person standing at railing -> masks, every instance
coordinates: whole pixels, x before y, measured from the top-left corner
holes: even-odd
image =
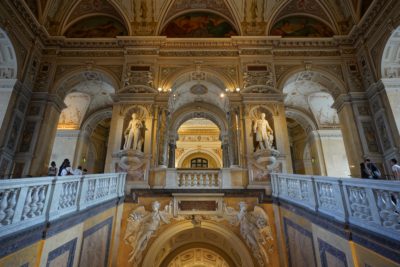
[[[58,170],[56,166],[56,163],[53,161],[52,160],[50,167],[49,167],[47,175],[50,176],[57,176],[57,170]]]
[[[393,158],[393,159],[390,160],[390,161],[392,168],[393,175],[396,180],[400,180],[400,166],[397,161],[397,160]]]
[[[360,166],[361,166],[362,178],[374,179],[378,179],[381,178],[381,173],[377,166],[373,163],[368,158],[364,160],[364,163],[361,163]]]

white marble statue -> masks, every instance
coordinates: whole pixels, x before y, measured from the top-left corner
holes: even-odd
[[[225,207],[224,216],[230,223],[235,225],[239,225],[240,229],[240,233],[242,237],[246,242],[247,245],[253,253],[254,256],[257,260],[260,266],[265,266],[269,264],[269,258],[268,253],[272,253],[272,245],[270,241],[273,239],[268,217],[264,210],[261,207],[255,206],[253,212],[248,212],[247,209],[248,207],[246,202],[239,202],[239,213],[230,207]]]
[[[137,118],[137,114],[133,112],[132,117],[132,118],[124,132],[125,140],[124,149],[127,150],[125,149],[141,150],[142,145],[143,141],[142,130],[143,132],[143,125],[141,121]]]
[[[255,137],[257,145],[259,149],[264,150],[268,148],[272,148],[273,138],[273,131],[268,122],[265,118],[266,114],[262,112],[261,117],[261,119],[256,120],[254,124],[253,130],[255,134]]]
[[[160,211],[160,204],[157,200],[152,203],[152,212],[146,212],[143,206],[137,208],[129,215],[128,220],[127,226],[124,238],[125,242],[131,246],[132,250],[130,254],[129,262],[133,262],[138,263],[141,261],[142,253],[145,250],[150,239],[162,224],[169,224],[172,217],[172,204],[166,205],[164,209]]]

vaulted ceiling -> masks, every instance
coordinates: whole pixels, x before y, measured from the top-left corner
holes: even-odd
[[[118,36],[146,36],[165,35],[171,37],[227,37],[235,35],[280,35],[284,37],[329,37],[333,35],[346,35],[365,13],[373,0],[71,0],[67,1],[59,0],[25,0],[26,4],[30,9],[40,24],[44,26],[50,35],[77,38],[112,38]]]

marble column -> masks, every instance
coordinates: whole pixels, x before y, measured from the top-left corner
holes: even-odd
[[[168,168],[175,168],[175,156],[176,144],[170,142],[169,145],[169,153],[168,164]]]
[[[62,99],[57,95],[37,93],[32,96],[32,102],[39,103],[44,106],[44,110],[39,130],[38,138],[33,147],[36,149],[34,149],[30,164],[29,174],[33,176],[40,176],[46,174],[51,155],[52,150],[54,141],[56,136],[57,128],[58,123],[60,114],[65,105]]]

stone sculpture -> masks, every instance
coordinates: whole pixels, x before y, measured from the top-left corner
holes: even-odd
[[[129,215],[128,220],[127,227],[124,238],[125,242],[131,246],[132,250],[130,254],[129,262],[140,263],[143,251],[145,250],[150,239],[162,224],[169,224],[172,217],[172,204],[166,205],[164,209],[160,211],[160,204],[157,200],[152,203],[152,212],[146,212],[143,206],[138,207]]]
[[[266,114],[262,112],[261,117],[261,119],[256,120],[254,124],[253,130],[255,134],[255,138],[257,145],[258,148],[262,150],[272,148],[273,138],[273,131],[268,122],[265,118]]]
[[[224,217],[232,224],[240,227],[240,233],[245,242],[252,252],[254,257],[256,258],[260,266],[265,266],[269,264],[269,258],[268,253],[272,253],[272,247],[271,242],[273,239],[268,217],[264,210],[261,207],[255,206],[253,212],[248,212],[248,207],[246,202],[239,202],[239,212],[235,211],[232,207],[225,207],[224,213]]]
[[[128,125],[124,133],[125,140],[124,147],[125,151],[126,149],[141,150],[143,142],[143,137],[142,133],[144,126],[141,121],[137,118],[137,114],[133,112],[132,117],[132,118]]]

